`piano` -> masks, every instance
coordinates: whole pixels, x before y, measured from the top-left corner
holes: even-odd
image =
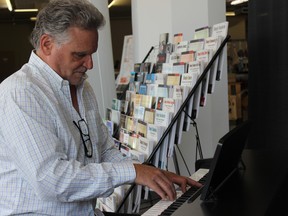
[[[142,216],[147,216],[166,215],[164,216],[172,215],[174,212],[176,210],[184,203],[188,200],[192,202],[195,199],[201,194],[203,187],[199,188],[194,187],[190,187],[184,194],[180,189],[176,191],[177,193],[177,198],[175,201],[171,201],[161,200],[158,202],[144,213],[143,212]],[[209,170],[207,169],[198,169],[191,177],[192,179],[201,183],[202,184],[206,183],[205,182],[206,177]]]

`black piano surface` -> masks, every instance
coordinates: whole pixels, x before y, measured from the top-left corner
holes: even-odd
[[[191,215],[200,216],[213,216],[217,215],[226,216],[274,216],[288,215],[288,150],[262,150],[244,150],[242,156],[246,169],[237,171],[225,184],[213,201],[204,202],[200,200],[200,196],[191,202],[187,201],[172,213],[166,215],[181,216]]]

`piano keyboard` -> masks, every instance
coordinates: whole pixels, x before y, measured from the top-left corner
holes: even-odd
[[[184,194],[181,190],[179,192],[177,189],[177,197],[175,201],[169,201],[161,200],[144,213],[143,212],[142,216],[151,216],[162,215],[167,216],[165,215],[170,215],[176,210],[185,202],[193,197],[197,198],[200,194],[202,190],[203,187],[199,188],[194,187],[190,187]],[[202,185],[205,181],[205,177],[209,170],[207,169],[199,169],[198,171],[194,173],[191,177],[192,179],[201,183]]]

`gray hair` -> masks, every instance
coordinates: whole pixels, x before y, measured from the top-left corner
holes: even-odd
[[[87,30],[97,30],[105,24],[105,20],[103,16],[99,10],[91,3],[87,0],[51,0],[38,14],[34,29],[33,30],[30,37],[30,41],[34,48],[37,49],[39,48],[39,44],[40,38],[43,34],[48,34],[54,38],[58,44],[61,44],[69,39],[68,30],[71,27],[76,27]]]

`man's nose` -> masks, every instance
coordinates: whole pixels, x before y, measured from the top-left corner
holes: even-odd
[[[92,69],[93,67],[93,62],[92,55],[87,55],[85,58],[84,64],[83,65],[88,69]]]

